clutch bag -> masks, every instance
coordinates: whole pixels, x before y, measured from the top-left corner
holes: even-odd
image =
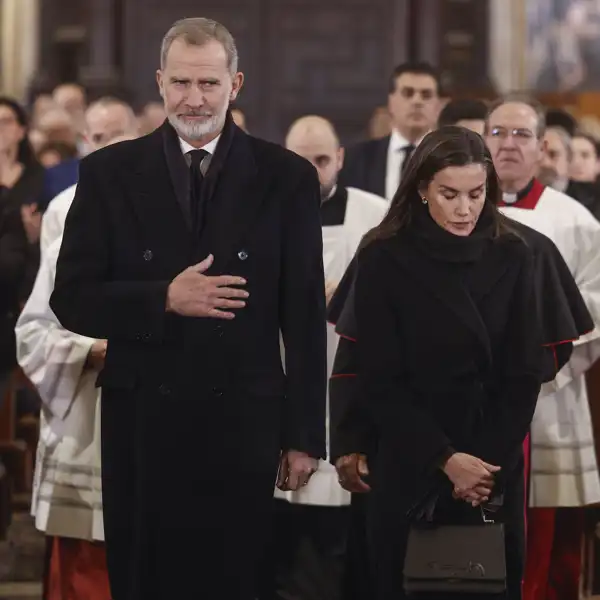
[[[488,519],[482,509],[482,523],[447,525],[436,525],[432,523],[416,523],[410,528],[404,566],[404,588],[407,593],[424,593],[499,594],[506,590],[505,536],[503,525]]]

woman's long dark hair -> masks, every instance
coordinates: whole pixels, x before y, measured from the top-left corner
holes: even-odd
[[[457,167],[473,164],[483,164],[487,170],[486,201],[490,208],[494,224],[494,237],[509,233],[514,233],[507,218],[499,212],[497,206],[503,196],[489,150],[481,136],[465,128],[457,126],[445,126],[428,134],[419,145],[409,160],[404,171],[400,185],[391,203],[389,210],[380,225],[368,232],[363,239],[361,248],[378,239],[391,238],[410,223],[413,210],[422,201],[419,191],[427,187],[437,173],[448,167]]]
[[[0,106],[5,106],[12,110],[19,125],[24,128],[25,133],[23,138],[19,143],[17,155],[17,161],[27,167],[37,163],[33,149],[29,141],[28,132],[29,134],[28,121],[28,117],[26,111],[18,102],[11,98],[6,96],[0,96]]]

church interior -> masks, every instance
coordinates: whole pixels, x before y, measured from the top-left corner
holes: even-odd
[[[600,181],[600,1],[587,0],[168,0],[0,0],[0,96],[14,100],[27,114],[27,134],[39,165],[47,170],[84,154],[80,138],[87,105],[102,97],[117,98],[133,108],[141,134],[153,132],[164,120],[165,114],[156,83],[161,38],[175,20],[185,17],[206,17],[223,23],[235,37],[246,82],[233,107],[235,122],[250,134],[283,145],[292,122],[314,114],[331,122],[343,147],[390,136],[395,126],[388,105],[390,75],[399,63],[428,64],[440,75],[440,110],[449,101],[475,99],[490,105],[502,95],[517,92],[532,95],[547,109],[547,124],[566,130],[571,138],[582,137],[592,142],[598,170],[595,185]],[[0,400],[0,600],[52,600],[43,584],[51,549],[43,531],[37,529],[31,513],[42,406],[34,385],[17,365],[8,371]],[[580,538],[581,570],[579,599],[600,598],[600,505],[585,506],[585,530]],[[600,360],[585,374],[597,454],[600,458]],[[338,595],[277,595],[280,600],[337,600]],[[24,212],[24,217],[35,230],[35,214]],[[0,141],[4,131],[0,101]],[[600,207],[600,186],[595,189]],[[165,473],[164,486],[172,485]],[[547,600],[572,600],[564,596]]]

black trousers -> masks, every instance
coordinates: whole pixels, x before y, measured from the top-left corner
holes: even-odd
[[[341,593],[350,511],[350,507],[330,507],[292,504],[276,498],[273,502],[273,526],[269,547],[263,562],[258,600],[344,600]]]

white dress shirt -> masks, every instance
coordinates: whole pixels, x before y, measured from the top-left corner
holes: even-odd
[[[400,184],[400,174],[403,163],[405,159],[404,147],[412,145],[409,141],[401,135],[398,131],[394,129],[391,134],[390,142],[388,148],[385,191],[386,189],[386,199],[391,202]],[[418,146],[422,140],[421,138],[413,145]]]
[[[200,164],[200,169],[203,176],[205,176],[209,167],[212,156],[214,153],[221,135],[220,133],[216,138],[201,148],[196,148],[191,145],[180,137],[179,138],[180,146],[183,153],[189,166],[190,162],[190,158],[188,153],[194,150],[203,150],[209,153],[202,161]]]

